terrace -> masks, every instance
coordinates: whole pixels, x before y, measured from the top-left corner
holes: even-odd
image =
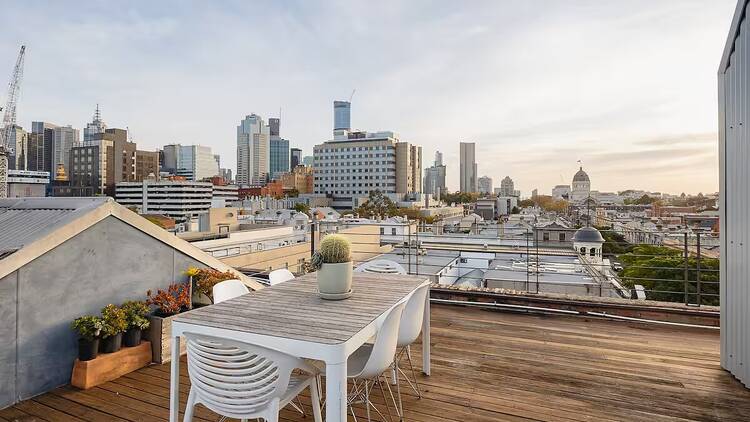
[[[419,400],[407,390],[404,403],[407,421],[608,421],[612,420],[645,421],[744,421],[750,409],[750,392],[719,366],[719,330],[700,328],[646,324],[562,315],[498,312],[475,308],[434,304],[432,310],[432,376],[419,375],[425,396]],[[169,365],[153,365],[84,392],[71,387],[62,387],[0,411],[0,421],[164,421],[168,418],[169,395]],[[282,421],[311,420],[308,396],[302,398],[308,414],[306,419],[292,409],[282,410]],[[200,406],[195,421],[217,421],[219,416]],[[181,376],[181,406],[184,407],[189,383],[185,364]],[[376,394],[375,400],[383,409],[383,397]],[[357,407],[357,416],[364,416],[363,408]]]

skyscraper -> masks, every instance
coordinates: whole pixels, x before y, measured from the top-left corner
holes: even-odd
[[[36,171],[47,171],[54,175],[56,165],[53,164],[54,152],[55,129],[59,126],[46,122],[38,122],[32,122],[32,133],[40,135],[33,138],[36,144],[32,147],[35,151],[36,162],[34,166]],[[30,168],[33,166],[30,164]]]
[[[269,135],[272,137],[276,136],[280,136],[280,118],[269,118],[268,121],[269,131]]]
[[[281,138],[272,134],[270,142],[270,158],[269,171],[272,179],[278,178],[281,173],[285,173],[289,171],[289,160],[290,158],[289,141]]]
[[[237,167],[236,182],[241,185],[258,184],[265,183],[269,172],[270,150],[270,130],[269,126],[265,124],[263,118],[255,114],[251,114],[246,116],[237,127]]]
[[[298,148],[291,148],[290,151],[290,169],[294,169],[297,166],[303,164],[302,154],[302,150]]]
[[[489,194],[493,193],[493,179],[487,176],[482,177],[478,178],[477,185],[478,191],[483,194]]]
[[[58,165],[62,165],[66,172],[69,171],[70,157],[70,152],[72,148],[80,145],[79,136],[79,131],[69,125],[67,126],[54,127],[53,132],[53,146],[50,172],[57,170]]]
[[[426,193],[430,194],[436,199],[440,199],[446,192],[446,167],[442,161],[443,156],[441,152],[436,151],[434,164],[425,170],[424,184],[423,191]]]
[[[339,130],[351,130],[350,115],[351,117],[351,103],[348,101],[334,101],[334,131]]]
[[[183,176],[189,180],[198,181],[215,176],[220,174],[219,155],[213,155],[210,147],[195,145],[170,144],[165,146],[163,150],[164,156],[164,165],[162,170],[179,176]]]
[[[475,143],[461,142],[460,145],[460,192],[477,192],[477,165],[475,157]]]
[[[101,119],[101,115],[98,103],[95,112],[91,122],[87,124],[87,125],[84,129],[83,143],[86,145],[90,142],[94,140],[94,135],[104,133],[107,127],[105,123]]]
[[[507,175],[505,178],[501,180],[501,184],[499,192],[500,196],[515,196],[515,189],[513,180]]]

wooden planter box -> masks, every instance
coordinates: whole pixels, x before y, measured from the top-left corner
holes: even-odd
[[[147,332],[147,339],[150,341],[152,350],[152,361],[159,364],[167,363],[171,361],[171,334],[172,322],[179,314],[167,317],[149,316],[150,326]],[[182,355],[186,353],[186,342],[181,341],[180,354]]]
[[[76,387],[83,389],[88,389],[118,378],[121,376],[146,366],[150,364],[152,356],[151,349],[151,344],[147,341],[143,341],[140,345],[133,347],[124,347],[117,352],[105,354],[99,354],[95,359],[87,361],[80,361],[76,358],[71,378],[71,384]]]

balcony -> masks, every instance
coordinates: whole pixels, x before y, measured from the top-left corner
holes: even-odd
[[[420,375],[424,396],[421,400],[405,389],[405,420],[428,421],[592,421],[615,420],[668,421],[678,420],[744,421],[750,411],[750,392],[719,366],[719,332],[713,329],[655,325],[560,315],[496,312],[486,309],[434,304],[432,310],[432,377]],[[169,365],[152,365],[90,390],[85,391],[63,387],[0,411],[0,420],[37,421],[164,421],[168,417]],[[308,397],[304,397],[307,419],[289,407],[282,412],[282,420],[291,421],[311,420]],[[195,421],[216,421],[218,416],[200,406]],[[185,403],[189,381],[183,364],[181,406]],[[377,393],[374,399],[384,411],[383,398]],[[364,417],[364,409],[357,407],[357,417]]]

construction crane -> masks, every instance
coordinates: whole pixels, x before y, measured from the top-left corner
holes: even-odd
[[[25,53],[25,46],[22,45],[10,80],[2,124],[0,127],[0,198],[6,198],[8,194],[8,187],[7,183],[8,177],[8,155],[13,153],[14,145],[11,145],[11,135],[16,125],[16,106],[19,95],[23,72],[23,68]]]
[[[356,91],[356,89],[354,89],[351,94],[349,98],[348,102],[351,103],[353,97]]]

